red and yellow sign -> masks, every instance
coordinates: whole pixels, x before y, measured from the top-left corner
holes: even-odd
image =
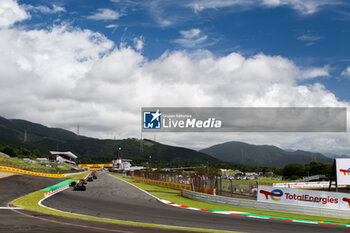
[[[0,166],[0,170],[12,172],[20,173],[24,174],[40,176],[49,177],[66,177],[66,175],[64,174],[56,174],[42,173],[29,171],[15,168],[8,167],[2,166]]]
[[[80,164],[77,166],[82,167],[113,167],[113,164]]]
[[[99,171],[100,169],[101,168],[89,167],[89,171]]]

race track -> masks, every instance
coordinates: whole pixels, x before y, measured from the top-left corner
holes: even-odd
[[[232,216],[215,214],[183,209],[170,206],[164,204],[127,183],[116,178],[109,176],[108,173],[99,173],[98,180],[88,183],[86,192],[78,192],[71,189],[66,190],[45,200],[43,204],[53,208],[65,211],[107,218],[169,225],[211,229],[237,231],[257,233],[268,232],[282,233],[309,232],[326,233],[349,232],[349,228],[340,227],[315,225],[311,224],[283,222],[281,221]],[[161,232],[161,229],[156,232]]]
[[[20,174],[2,178],[0,178],[0,208],[0,232],[17,233],[69,233],[78,233],[82,232],[87,233],[108,233],[112,232],[117,233],[153,233],[157,231],[153,228],[147,228],[130,226],[79,220],[55,216],[24,210],[5,209],[2,207],[8,207],[8,203],[18,198],[27,194],[55,184],[63,180],[63,179],[40,177]],[[162,232],[169,233],[184,233],[184,231],[174,230],[162,230]]]

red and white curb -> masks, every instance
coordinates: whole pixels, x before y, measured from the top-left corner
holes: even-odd
[[[197,208],[190,207],[176,204],[172,202],[166,200],[158,199],[163,203],[172,206],[181,208],[186,209],[198,211],[211,213],[218,214],[232,215],[235,216],[246,217],[260,219],[265,219],[282,221],[289,222],[304,223],[313,224],[326,225],[335,226],[350,227],[350,224],[345,224],[329,222],[317,221],[306,220],[298,219],[286,218],[282,218],[271,216],[260,215],[252,214],[244,212],[231,211],[213,210],[209,210]]]
[[[46,198],[58,193],[65,190],[69,188],[69,185],[65,185],[67,186],[64,186],[58,189],[44,193],[44,195]],[[83,179],[85,179],[92,173],[90,173]]]
[[[219,214],[234,215],[242,215],[247,214],[249,213],[234,211],[225,211],[209,210],[197,208],[185,206],[176,204],[169,201],[160,199],[160,200],[162,203],[176,207],[192,210],[204,212],[215,213]]]
[[[69,188],[69,185],[65,185],[67,186],[64,186],[58,189],[51,191],[50,191],[46,193],[44,193],[44,196],[47,197],[51,196],[57,193]]]

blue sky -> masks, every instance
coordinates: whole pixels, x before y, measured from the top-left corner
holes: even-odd
[[[118,45],[122,43],[132,44],[135,37],[142,38],[144,45],[142,51],[143,55],[151,60],[159,57],[166,51],[186,49],[187,50],[206,49],[218,56],[226,55],[232,52],[237,52],[249,56],[259,53],[270,55],[278,55],[289,58],[297,65],[320,66],[329,66],[330,77],[318,77],[316,81],[323,84],[341,100],[350,100],[350,95],[348,89],[350,85],[350,77],[341,74],[350,64],[350,42],[350,4],[345,1],[338,1],[338,4],[331,4],[312,8],[315,12],[306,12],[302,10],[294,9],[293,5],[283,4],[275,7],[267,5],[262,6],[239,4],[233,4],[226,6],[221,6],[219,0],[212,8],[208,8],[198,11],[189,4],[197,1],[135,1],[131,0],[103,1],[43,1],[37,0],[35,1],[19,1],[19,3],[29,4],[34,7],[43,6],[53,9],[53,5],[63,7],[64,11],[48,14],[39,11],[31,10],[32,18],[21,23],[26,27],[33,28],[46,28],[64,22],[68,22],[72,25],[82,28],[100,32]],[[194,43],[191,37],[191,44],[176,42],[184,36],[179,32],[194,29],[200,29],[200,33],[195,39],[206,38],[203,42]],[[102,15],[98,18],[90,17],[98,13],[98,9],[104,10],[108,9],[118,14],[114,18]],[[327,3],[327,1],[318,1],[322,3]]]
[[[50,1],[36,0],[1,0],[0,5],[0,86],[0,115],[9,118],[18,118],[75,131],[78,123],[81,134],[101,138],[123,138],[140,136],[140,108],[146,106],[177,107],[347,107],[349,123],[350,94],[348,90],[350,85],[350,3],[346,0],[152,0],[145,1],[127,0],[54,0]],[[217,143],[234,140],[257,144],[271,144],[285,148],[350,154],[350,138],[348,133],[325,134],[243,134],[239,133],[221,134],[158,134],[156,139],[161,142],[198,149]],[[144,137],[154,138],[153,134]]]

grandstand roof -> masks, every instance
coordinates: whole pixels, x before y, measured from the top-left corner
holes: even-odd
[[[62,156],[63,154],[63,158],[65,156],[70,158],[73,159],[77,159],[78,157],[72,153],[70,152],[61,152],[51,151],[49,152],[53,155],[58,155]]]

